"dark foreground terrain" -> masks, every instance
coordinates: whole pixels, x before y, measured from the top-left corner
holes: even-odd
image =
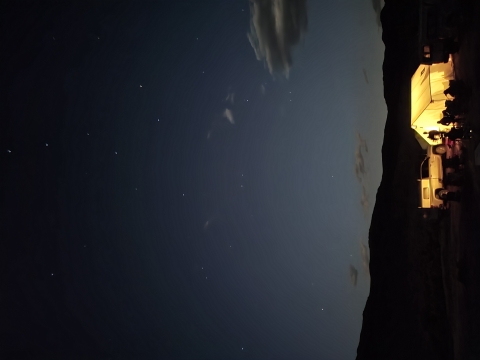
[[[477,260],[480,255],[479,206],[480,202],[478,168],[474,163],[474,149],[478,141],[474,139],[466,142],[467,174],[461,203],[451,204],[450,209],[437,220],[424,221],[417,207],[418,192],[416,183],[422,152],[410,127],[410,79],[419,64],[416,53],[418,2],[413,0],[403,1],[387,0],[381,16],[385,46],[384,73],[384,93],[388,111],[382,151],[383,175],[378,191],[369,235],[371,283],[370,295],[363,314],[364,318],[356,359],[480,359],[480,308],[478,300],[480,295],[480,268]],[[468,121],[477,132],[479,127],[479,72],[474,64],[479,64],[479,24],[474,20],[479,18],[479,4],[472,1],[459,1],[458,5],[463,15],[460,27],[460,52],[454,56],[456,77],[462,79],[472,91]]]

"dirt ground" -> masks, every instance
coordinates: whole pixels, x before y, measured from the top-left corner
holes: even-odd
[[[464,142],[464,153],[466,160],[466,176],[465,183],[462,188],[462,202],[450,204],[450,216],[440,240],[445,296],[449,324],[452,334],[454,359],[480,359],[480,223],[480,166],[475,165],[474,151],[479,142],[480,124],[480,59],[480,3],[473,1],[458,1],[463,8],[465,16],[459,39],[460,43],[460,51],[453,56],[456,78],[463,80],[471,90],[471,96],[467,124],[472,127],[477,135],[472,139]]]

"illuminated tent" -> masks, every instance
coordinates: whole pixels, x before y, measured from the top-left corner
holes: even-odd
[[[430,65],[420,65],[411,80],[411,125],[423,139],[432,145],[440,143],[440,140],[433,140],[428,138],[428,132],[432,130],[443,131],[449,131],[452,126],[445,126],[436,123],[443,118],[442,110],[445,110],[445,101],[448,99],[444,92],[449,86],[449,80],[454,80],[454,72],[453,63],[450,58],[447,63],[442,63]]]

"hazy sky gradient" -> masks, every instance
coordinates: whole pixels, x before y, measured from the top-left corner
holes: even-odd
[[[112,193],[109,203],[118,206],[106,223],[124,224],[114,230],[105,225],[105,233],[112,237],[95,246],[98,267],[120,268],[124,278],[115,290],[103,285],[119,281],[115,270],[98,280],[99,302],[118,290],[119,307],[111,315],[122,328],[143,334],[142,328],[156,327],[172,306],[172,324],[167,321],[173,341],[188,345],[184,351],[193,354],[204,353],[206,358],[241,355],[258,356],[342,359],[354,358],[361,325],[361,316],[370,281],[363,271],[359,273],[357,288],[353,288],[349,276],[350,264],[362,270],[360,241],[366,242],[369,216],[361,212],[361,189],[354,172],[357,130],[370,146],[365,158],[365,183],[371,207],[379,181],[381,136],[386,115],[382,96],[381,69],[383,50],[371,5],[348,1],[325,4],[309,2],[309,29],[294,55],[289,79],[274,78],[256,57],[247,38],[249,9],[242,1],[183,7],[175,3],[166,14],[159,8],[126,17],[131,23],[124,36],[107,35],[104,47],[80,72],[92,75],[71,84],[72,95],[89,89],[95,94],[91,116],[100,124],[83,125],[96,154],[103,151]],[[132,315],[137,322],[123,318],[126,297],[145,312]],[[235,103],[224,101],[229,93],[235,93]],[[366,83],[363,68],[369,76]]]
[[[58,188],[62,217],[58,232],[65,241],[58,244],[59,263],[43,271],[57,274],[65,287],[64,302],[90,335],[107,352],[156,355],[196,359],[353,359],[356,354],[364,306],[369,288],[369,277],[362,264],[361,243],[367,244],[367,231],[381,172],[381,145],[386,114],[382,81],[383,45],[371,1],[308,1],[308,30],[293,50],[288,79],[270,71],[264,60],[258,60],[249,40],[250,14],[247,0],[216,1],[134,2],[105,14],[98,26],[89,26],[88,13],[71,12],[72,19],[59,20],[44,37],[39,52],[12,83],[19,100],[41,86],[45,95],[38,103],[38,119],[28,119],[20,101],[11,103],[17,126],[49,117],[48,106],[65,106],[64,116],[56,129],[38,133],[39,158],[46,150],[64,158]],[[358,132],[369,148],[361,147],[365,167],[360,182],[355,173]],[[48,96],[59,90],[48,85],[62,74],[63,99]],[[73,55],[67,62],[61,50],[74,48]],[[356,288],[352,284],[351,265],[358,271]],[[368,198],[368,212],[362,208],[362,195]],[[6,199],[13,204],[16,194]]]

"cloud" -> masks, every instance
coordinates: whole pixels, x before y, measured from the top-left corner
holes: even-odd
[[[362,207],[366,214],[367,212],[368,214],[369,202],[368,195],[366,189],[364,185],[362,185],[362,196],[360,202],[360,203]]]
[[[370,275],[369,270],[369,254],[368,249],[364,243],[362,242],[360,243],[361,249],[361,253],[362,265],[367,275]]]
[[[263,96],[265,94],[266,90],[264,85],[262,83],[260,86],[260,90]]]
[[[372,0],[372,6],[374,11],[376,15],[376,22],[378,27],[380,28],[382,27],[381,20],[381,11],[384,5],[384,0]]]
[[[355,152],[355,173],[359,182],[362,182],[363,178],[366,173],[364,159],[360,146],[359,148],[358,146]]]
[[[350,278],[353,285],[354,286],[356,286],[357,283],[358,273],[357,269],[353,266],[351,264],[349,269],[350,273]]]
[[[367,84],[369,83],[369,82],[366,69],[364,68],[362,68],[362,73],[363,71],[364,78]]]
[[[308,22],[306,0],[250,0],[250,32],[247,36],[254,50],[258,60],[265,60],[271,74],[275,72],[281,73],[288,77],[290,68],[292,64],[292,51],[294,46],[299,43],[307,29]]]
[[[364,149],[366,153],[367,151],[368,153],[368,147],[366,141],[367,140],[364,140],[358,132],[356,132],[358,144],[359,147]]]
[[[231,124],[235,124],[235,123],[232,112],[231,110],[227,108],[227,110],[226,108],[223,114],[224,117],[228,119],[228,120]]]
[[[366,142],[361,136],[358,132],[356,133],[357,137],[357,144],[355,152],[355,173],[359,182],[362,183],[364,177],[367,173],[364,159],[363,152],[368,152],[368,147]]]
[[[362,187],[362,193],[360,203],[362,207],[366,214],[368,213],[369,203],[369,199],[367,191],[365,185],[365,178],[368,174],[365,164],[364,153],[368,152],[368,147],[366,142],[357,131],[357,143],[355,151],[355,163],[354,168],[355,174],[359,183]]]
[[[234,103],[234,99],[235,93],[233,92],[229,92],[225,100],[228,102],[230,102],[232,104]]]

